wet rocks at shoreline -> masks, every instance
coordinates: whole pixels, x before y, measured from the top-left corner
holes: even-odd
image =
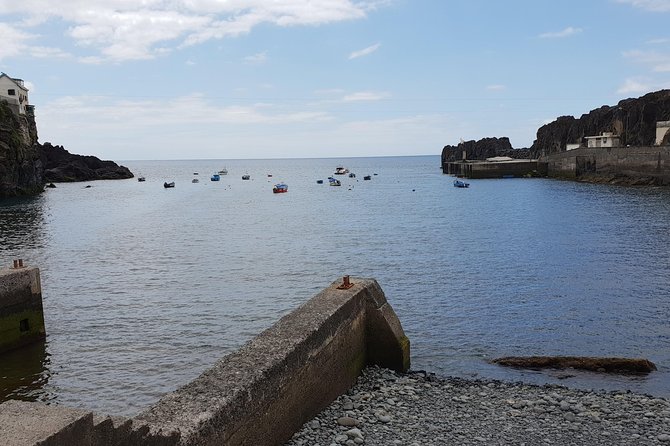
[[[466,445],[614,445],[670,445],[670,402],[662,398],[625,392],[587,391],[552,385],[539,386],[519,383],[442,378],[420,372],[399,375],[389,370],[373,367],[365,370],[354,387],[309,422],[288,442],[286,446],[391,445],[422,446],[451,444]]]

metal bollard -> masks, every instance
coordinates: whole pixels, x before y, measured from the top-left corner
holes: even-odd
[[[345,290],[351,288],[353,285],[354,284],[350,282],[350,276],[348,275],[344,276],[343,277],[343,283],[336,288],[338,289]]]

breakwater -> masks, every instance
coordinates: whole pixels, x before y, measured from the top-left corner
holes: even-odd
[[[348,278],[335,282],[246,344],[236,352],[223,358],[193,381],[165,396],[158,402],[132,419],[101,417],[84,410],[15,401],[0,404],[0,443],[10,445],[59,445],[74,444],[87,446],[118,445],[279,445],[288,440],[298,428],[352,386],[366,365],[377,365],[399,371],[406,371],[409,367],[409,342],[395,313],[375,279]]]
[[[639,184],[670,185],[670,146],[646,146],[640,147],[584,148],[550,154],[543,158],[547,165],[547,176],[594,182],[617,182],[627,184]]]

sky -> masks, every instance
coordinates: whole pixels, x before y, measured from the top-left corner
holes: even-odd
[[[64,146],[70,152],[117,160],[291,158],[417,155],[439,155],[443,146],[465,140],[507,136],[515,148],[530,147],[539,127],[563,115],[579,116],[595,108],[670,87],[670,0],[92,0],[0,0],[0,71],[25,81],[36,116],[40,141]]]

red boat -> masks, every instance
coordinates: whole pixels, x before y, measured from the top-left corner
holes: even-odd
[[[287,185],[283,183],[278,183],[280,184],[276,184],[273,188],[273,193],[283,193],[288,192],[288,187]]]

